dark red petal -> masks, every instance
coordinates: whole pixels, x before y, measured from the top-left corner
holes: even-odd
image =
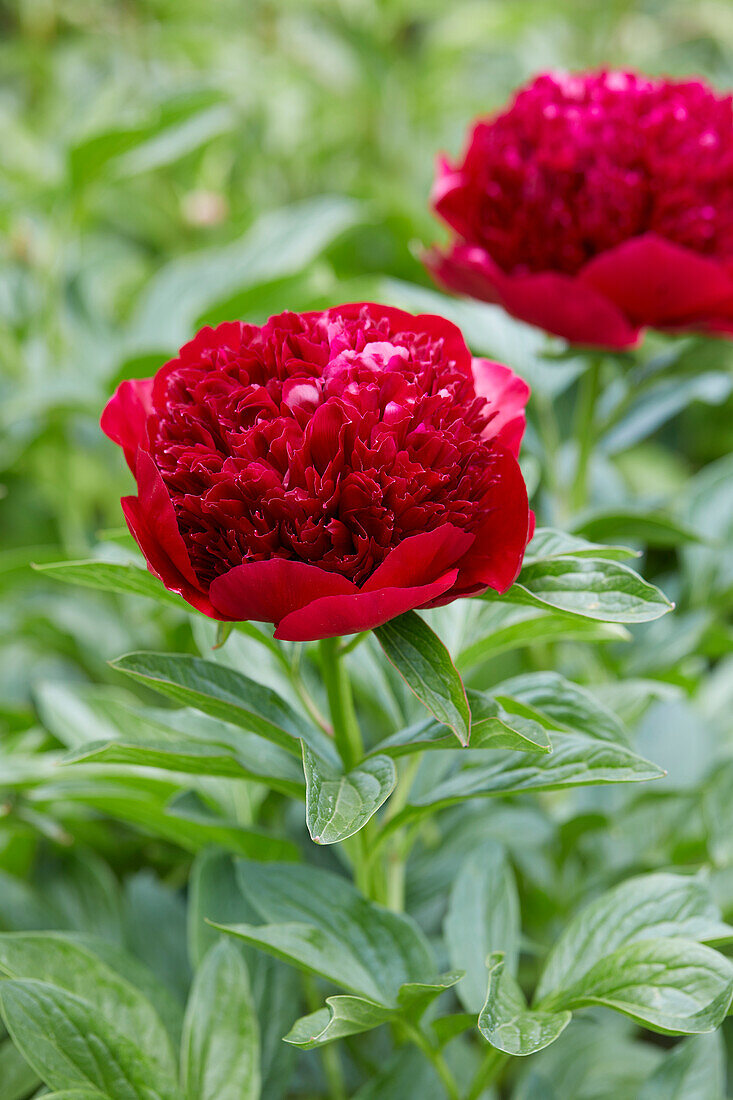
[[[297,611],[309,602],[326,597],[352,596],[360,591],[355,584],[342,576],[303,562],[273,557],[265,561],[245,563],[216,578],[210,585],[209,595],[214,606],[228,618],[243,621],[256,620],[276,623],[291,613]]]
[[[122,509],[129,529],[145,558],[149,571],[159,578],[168,590],[177,593],[197,610],[212,618],[219,619],[226,618],[214,609],[207,596],[185,578],[175,567],[158,541],[157,534],[151,527],[149,521],[150,517],[143,512],[138,497],[128,496],[121,499]]]
[[[483,249],[472,246],[457,245],[445,254],[435,250],[426,256],[425,263],[439,283],[456,292],[501,305],[515,317],[575,343],[594,346],[620,348],[630,347],[638,342],[639,327],[628,320],[618,306],[578,278],[549,272],[519,276],[509,276],[502,272]]]
[[[497,464],[496,477],[491,490],[490,513],[476,533],[476,540],[462,561],[455,588],[457,596],[479,584],[502,593],[512,585],[519,574],[533,519],[528,503],[526,487],[516,458],[507,451],[501,451]]]
[[[464,555],[474,541],[474,535],[449,524],[445,524],[436,529],[406,538],[389,552],[384,560],[364,584],[362,591],[372,591],[385,588],[403,588],[430,583],[437,577],[442,575]]]
[[[100,422],[102,430],[109,438],[122,447],[129,467],[134,472],[136,455],[139,445],[147,448],[146,431],[146,419],[152,409],[152,392],[154,379],[129,379],[121,383],[103,411]]]
[[[385,588],[369,592],[361,591],[353,595],[328,596],[314,601],[285,617],[278,625],[275,635],[279,640],[307,641],[356,633],[372,629],[405,612],[424,605],[451,587],[458,575],[458,569],[453,569],[430,584],[408,588]]]
[[[155,537],[157,544],[170,560],[177,571],[194,586],[198,588],[198,581],[190,563],[187,550],[177,524],[174,508],[162,478],[151,456],[145,451],[139,449],[136,460],[135,471],[140,509],[149,530]]]
[[[720,306],[733,295],[733,280],[722,264],[650,233],[630,240],[597,256],[586,265],[578,275],[579,279],[611,300],[631,318],[640,324],[659,325],[680,323],[718,314]]]
[[[486,398],[493,415],[483,434],[486,439],[495,438],[503,446],[517,457],[526,425],[525,408],[530,396],[530,388],[526,382],[508,367],[495,361],[475,358],[472,365],[475,390],[478,395]]]

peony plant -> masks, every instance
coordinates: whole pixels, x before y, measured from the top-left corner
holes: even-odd
[[[63,843],[70,834],[103,848],[45,881],[65,924],[53,932],[41,898],[23,897],[31,923],[0,933],[0,1014],[9,1034],[0,1056],[16,1100],[47,1086],[49,1100],[279,1100],[283,1097],[554,1100],[588,1049],[609,1062],[603,1095],[686,1095],[701,1063],[719,1059],[715,1036],[733,1002],[732,930],[720,908],[725,885],[676,862],[704,866],[693,798],[654,790],[666,771],[637,751],[627,724],[691,673],[644,676],[644,659],[671,601],[629,564],[640,552],[611,537],[623,530],[636,546],[694,544],[698,536],[666,515],[590,509],[598,480],[616,481],[608,456],[691,390],[669,384],[689,345],[669,341],[655,360],[631,355],[647,328],[723,334],[733,332],[732,101],[702,85],[608,72],[537,77],[503,114],[476,124],[462,163],[441,162],[433,206],[457,237],[425,259],[439,283],[555,334],[554,344],[493,310],[402,285],[402,295],[457,319],[367,301],[204,327],[151,377],[123,379],[102,412],[101,429],[122,451],[136,488],[121,507],[137,550],[104,546],[94,558],[42,566],[59,581],[154,602],[181,645],[132,651],[110,662],[117,684],[51,683],[38,688],[35,707],[55,747],[20,758],[6,780],[30,827]],[[711,782],[702,813],[711,819],[710,860],[726,867],[729,760]],[[108,864],[131,828],[146,839],[142,864],[124,901]],[[557,408],[578,379],[574,440]],[[635,624],[651,624],[628,665],[618,655]],[[685,822],[679,847],[658,848],[666,819]],[[666,1061],[646,1033],[687,1037]],[[535,394],[513,356],[475,356],[504,346],[522,352]]]

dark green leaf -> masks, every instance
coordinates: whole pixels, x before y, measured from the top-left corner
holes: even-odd
[[[259,1029],[250,992],[248,974],[240,952],[230,942],[222,941],[212,947],[197,972],[188,1002],[184,1024],[181,1055],[182,1081],[188,1100],[260,1100]]]
[[[449,727],[464,745],[469,743],[471,717],[464,687],[445,646],[425,622],[414,612],[407,612],[376,629],[375,633],[388,658],[405,680],[411,689],[438,721]]]

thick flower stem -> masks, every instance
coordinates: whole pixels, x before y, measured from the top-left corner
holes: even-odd
[[[577,448],[575,475],[570,495],[571,510],[574,515],[586,505],[588,484],[588,466],[595,442],[595,408],[599,392],[602,357],[594,356],[580,382],[575,415],[575,433]]]
[[[363,744],[354,708],[350,680],[339,651],[339,639],[324,639],[319,642],[322,674],[328,697],[335,742],[346,769],[352,769],[363,757]]]

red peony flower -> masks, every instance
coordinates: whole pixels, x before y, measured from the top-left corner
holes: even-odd
[[[731,96],[718,96],[700,81],[653,80],[627,73],[603,72],[583,75],[543,74],[518,93],[506,112],[475,124],[462,164],[453,166],[442,160],[433,193],[434,209],[459,237],[449,249],[429,252],[425,262],[439,282],[454,291],[499,304],[517,317],[574,342],[620,348],[636,344],[642,326],[733,332],[733,110]]]
[[[368,630],[409,609],[435,606],[488,588],[505,591],[517,577],[530,531],[531,514],[517,458],[529,388],[504,365],[472,358],[458,329],[442,317],[413,315],[376,305],[354,303],[319,313],[284,313],[259,326],[236,322],[205,328],[151,379],[122,382],[102,415],[102,430],[123,448],[139,493],[121,501],[127,522],[153,573],[200,611],[216,619],[274,621],[279,639],[307,640]]]

